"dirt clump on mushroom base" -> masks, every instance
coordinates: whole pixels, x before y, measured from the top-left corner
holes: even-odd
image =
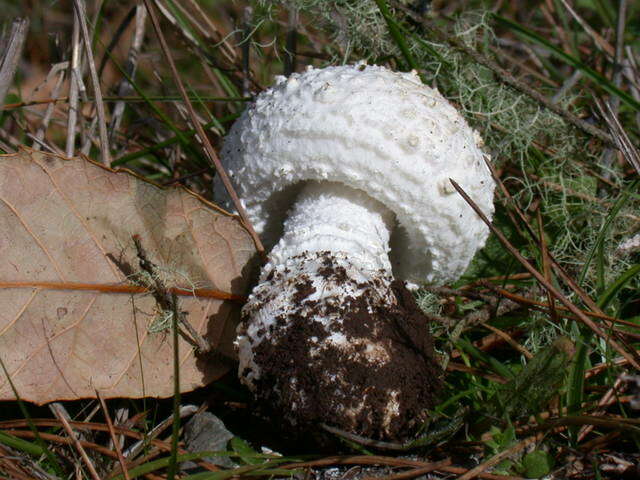
[[[302,432],[322,423],[370,438],[384,440],[401,440],[411,437],[427,417],[427,409],[433,407],[442,385],[442,371],[435,358],[432,338],[428,330],[428,320],[416,304],[403,282],[375,279],[355,285],[359,294],[345,297],[340,304],[315,295],[316,291],[307,278],[297,278],[294,298],[304,307],[277,318],[269,339],[255,346],[254,359],[261,371],[256,383],[256,402],[273,416],[282,417],[293,430]],[[341,284],[355,281],[346,276],[343,268],[335,263],[332,254],[322,251],[323,258],[318,272],[327,284]],[[380,297],[383,290],[387,299],[396,297],[396,304]]]

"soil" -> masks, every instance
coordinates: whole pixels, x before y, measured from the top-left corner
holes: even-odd
[[[389,282],[381,278],[358,284],[347,277],[344,267],[329,252],[322,252],[323,260],[317,272],[325,282],[342,285],[351,282],[359,294],[337,299],[313,299],[314,288],[308,278],[297,278],[292,298],[301,307],[275,320],[278,327],[269,333],[269,341],[262,341],[254,350],[254,358],[261,371],[256,384],[257,405],[267,409],[272,417],[283,418],[292,429],[302,432],[317,428],[317,424],[325,424],[369,438],[384,440],[404,440],[411,437],[427,418],[429,408],[434,406],[442,386],[442,372],[435,358],[432,339],[428,327],[428,320],[416,304],[412,295],[401,281]],[[395,298],[396,302],[380,301],[384,298]],[[336,335],[345,340],[336,343]]]

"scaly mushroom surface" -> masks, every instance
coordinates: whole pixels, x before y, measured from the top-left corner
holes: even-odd
[[[273,246],[256,287],[243,310],[243,320],[238,330],[239,376],[259,400],[278,410],[289,424],[303,430],[319,422],[377,439],[401,439],[410,436],[426,417],[428,408],[433,406],[441,380],[427,323],[403,283],[443,283],[457,279],[488,236],[488,229],[452,187],[449,178],[456,180],[489,217],[492,213],[494,183],[482,157],[480,137],[436,90],[423,85],[416,74],[392,72],[384,67],[361,65],[308,69],[304,73],[278,78],[275,86],[260,94],[234,125],[225,140],[221,156],[247,212],[266,245]],[[228,203],[220,184],[216,184],[217,201]]]

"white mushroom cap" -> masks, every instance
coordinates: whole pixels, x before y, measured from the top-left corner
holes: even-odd
[[[305,73],[278,78],[275,86],[260,94],[253,105],[246,110],[232,128],[223,145],[222,158],[253,224],[269,249],[280,237],[285,216],[302,184],[309,180],[340,182],[352,188],[363,190],[394,213],[399,227],[392,233],[390,258],[395,277],[415,282],[443,283],[458,278],[487,237],[488,229],[450,184],[449,178],[455,179],[488,216],[492,215],[494,182],[484,161],[480,137],[438,91],[422,84],[416,73],[397,73],[382,67],[360,65],[309,69]],[[218,181],[215,191],[220,202],[226,201],[224,190]]]

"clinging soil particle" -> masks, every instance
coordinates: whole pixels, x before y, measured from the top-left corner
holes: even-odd
[[[270,409],[271,417],[280,416],[295,430],[305,431],[314,425],[323,423],[370,438],[390,440],[401,440],[411,437],[426,418],[428,409],[434,406],[442,383],[442,372],[435,359],[432,339],[428,330],[428,321],[402,282],[396,281],[381,285],[361,283],[357,285],[358,295],[348,296],[342,305],[335,305],[330,298],[313,296],[315,289],[306,278],[298,278],[292,295],[306,307],[293,310],[283,318],[277,318],[276,323],[284,326],[272,331],[269,338],[255,346],[255,363],[261,368],[256,384],[257,401],[261,407]],[[356,282],[339,271],[331,271],[334,265],[332,254],[321,252],[325,257],[321,268],[324,281]],[[385,289],[385,296],[393,301],[381,301],[381,289]]]

